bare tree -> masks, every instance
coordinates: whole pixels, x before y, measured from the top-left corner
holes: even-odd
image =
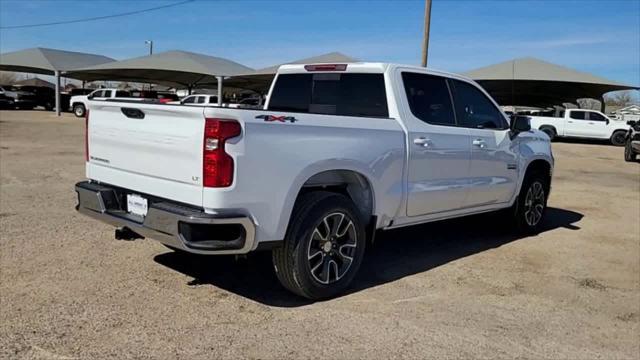
[[[21,78],[17,73],[13,72],[4,71],[0,71],[0,84],[6,85],[10,85],[21,79]]]
[[[610,95],[605,98],[605,102],[607,105],[624,106],[629,105],[633,103],[633,99],[632,94],[628,91],[620,91],[614,93]]]
[[[600,110],[601,106],[601,105],[600,101],[594,99],[588,98],[584,98],[582,99],[578,99],[577,102],[580,108],[584,109],[595,110]]]

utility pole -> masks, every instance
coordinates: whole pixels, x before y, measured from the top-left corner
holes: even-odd
[[[149,56],[153,55],[153,41],[151,40],[147,40],[146,39],[145,44],[149,45]],[[152,88],[152,84],[149,84],[149,90],[151,91]]]
[[[422,52],[422,67],[427,67],[428,50],[430,26],[431,10],[432,0],[425,0],[425,4],[424,27],[424,32]]]
[[[153,41],[151,40],[147,40],[146,39],[145,44],[149,45],[149,55],[152,55],[153,53]]]

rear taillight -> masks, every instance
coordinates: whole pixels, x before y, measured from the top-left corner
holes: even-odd
[[[89,145],[88,138],[89,128],[88,130],[89,124],[89,109],[86,109],[85,118],[85,139],[84,137],[85,143],[85,161],[88,162],[89,160]]]
[[[206,118],[205,123],[203,149],[203,183],[204,187],[228,187],[233,183],[234,161],[232,157],[225,152],[225,144],[228,139],[238,136],[241,132],[241,126],[236,120]]]

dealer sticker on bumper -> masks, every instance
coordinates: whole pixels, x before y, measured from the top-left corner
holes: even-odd
[[[148,207],[148,203],[146,199],[138,195],[132,194],[127,194],[127,211],[133,214],[145,217],[147,215]]]

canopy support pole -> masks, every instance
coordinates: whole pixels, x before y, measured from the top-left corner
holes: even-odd
[[[55,104],[56,114],[57,116],[61,116],[61,111],[60,84],[60,71],[56,70],[54,73],[55,77]]]
[[[605,99],[604,94],[603,94],[600,99],[601,107],[600,111],[604,114],[607,115],[605,114],[606,106]]]
[[[217,101],[218,99],[217,105],[221,107],[222,107],[222,97],[223,81],[223,77],[221,76],[217,76]]]

